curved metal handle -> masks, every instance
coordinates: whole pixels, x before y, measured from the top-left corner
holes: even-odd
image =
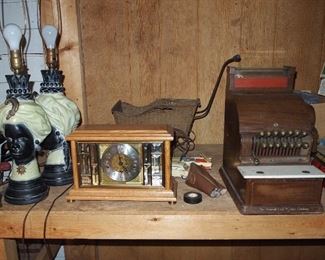
[[[214,100],[219,86],[225,69],[230,63],[236,62],[240,62],[241,60],[241,56],[238,54],[225,61],[221,69],[217,80],[215,85],[211,96],[207,106],[206,107],[206,108],[200,111],[197,111],[196,115],[194,118],[194,120],[201,119],[207,116],[210,110]]]

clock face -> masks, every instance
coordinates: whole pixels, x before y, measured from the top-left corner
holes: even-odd
[[[107,148],[104,152],[102,156],[101,162],[101,166],[104,172],[113,180],[121,182],[127,182],[132,180],[137,177],[140,172],[141,168],[141,161],[139,153],[132,145],[128,144],[113,144]]]

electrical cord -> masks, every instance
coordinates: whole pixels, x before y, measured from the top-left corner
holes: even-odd
[[[31,211],[40,201],[39,201],[35,203],[29,208],[29,209],[25,215],[23,220],[22,237],[22,243],[25,248],[27,256],[27,259],[30,260],[30,254],[28,245],[25,241],[25,236],[26,224],[27,218]]]
[[[175,128],[174,128],[176,144],[175,148],[182,152],[182,157],[186,156],[186,154],[190,151],[194,150],[195,146],[195,142],[194,142],[196,137],[194,132],[192,130],[190,134],[191,135],[192,133],[192,137],[189,137],[191,136],[185,134],[185,132],[179,129]]]
[[[44,221],[43,230],[43,240],[44,244],[46,247],[47,252],[49,259],[53,259],[53,255],[49,245],[47,242],[46,237],[47,226],[47,222],[49,215],[51,211],[54,206],[55,202],[61,197],[71,188],[73,184],[71,184],[60,194],[53,200],[48,210]]]
[[[67,192],[72,186],[72,184],[71,184],[53,200],[49,208],[45,217],[43,228],[43,241],[46,248],[49,259],[53,259],[53,255],[50,248],[49,244],[47,242],[46,238],[47,222],[49,215],[51,211],[54,206],[55,202]],[[25,248],[27,256],[27,259],[30,260],[30,254],[28,245],[25,240],[26,228],[26,223],[28,216],[34,207],[42,201],[38,201],[31,206],[25,215],[23,221],[22,239],[22,243]]]

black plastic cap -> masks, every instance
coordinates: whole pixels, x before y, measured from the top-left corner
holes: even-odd
[[[233,56],[233,58],[232,58],[234,62],[240,62],[241,61],[241,57],[238,53],[237,55]]]

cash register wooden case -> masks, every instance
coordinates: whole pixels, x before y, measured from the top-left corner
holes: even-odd
[[[229,68],[227,86],[225,120],[224,153],[223,165],[220,171],[227,187],[241,213],[246,214],[292,214],[315,213],[324,211],[321,204],[322,185],[324,174],[316,168],[310,165],[311,159],[311,153],[317,142],[317,132],[315,128],[315,116],[313,108],[304,102],[302,98],[293,92],[295,69],[288,67],[283,68],[259,69]]]
[[[72,156],[74,185],[67,198],[69,201],[78,200],[128,200],[151,201],[161,201],[176,202],[176,183],[171,175],[171,142],[173,139],[172,130],[169,126],[149,125],[145,126],[135,125],[130,126],[126,125],[83,125],[66,138],[71,142],[71,150]]]

